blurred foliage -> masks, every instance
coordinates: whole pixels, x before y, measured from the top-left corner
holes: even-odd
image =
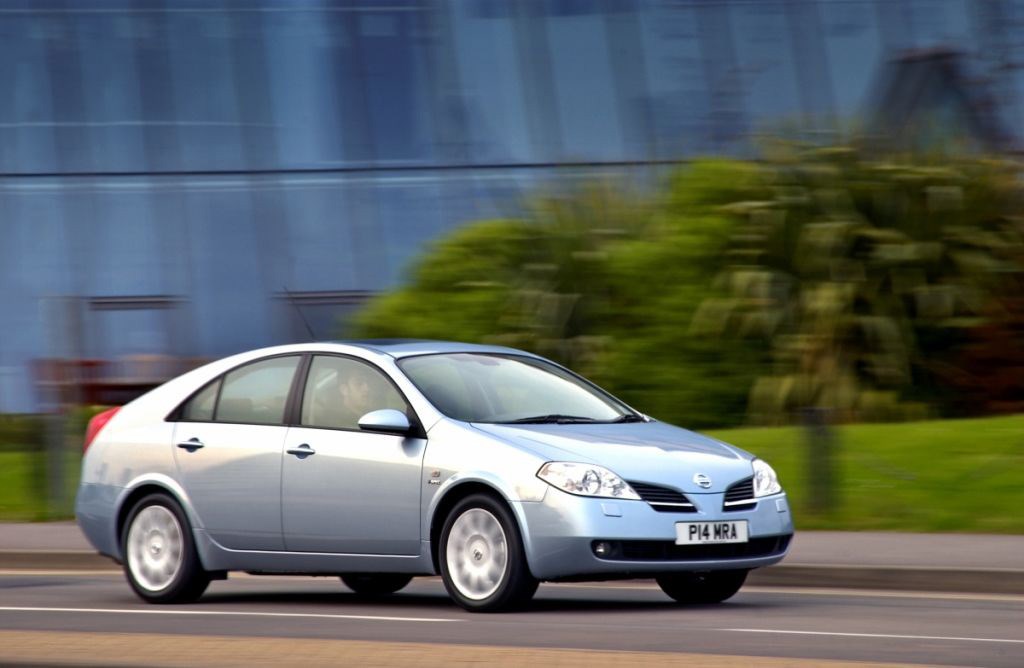
[[[43,418],[37,415],[0,414],[0,452],[9,451],[41,450],[44,442],[45,426]]]
[[[433,246],[412,270],[406,287],[372,301],[356,321],[359,336],[448,339],[506,344],[549,356],[589,376],[641,410],[664,420],[698,428],[756,422],[785,423],[806,410],[828,411],[828,421],[917,419],[932,415],[971,415],[1024,409],[1024,228],[1019,217],[1019,167],[1011,162],[975,158],[909,159],[903,162],[868,159],[849,148],[819,149],[779,143],[769,146],[762,161],[699,160],[678,170],[654,193],[638,196],[604,185],[534,201],[521,219],[480,222],[460,229]]]
[[[1016,212],[1020,204],[1019,168],[1014,163],[976,159],[902,164],[864,161],[854,151],[832,149],[784,152],[766,165],[765,178],[771,185],[771,198],[735,204],[745,220],[737,226],[724,256],[726,265],[715,283],[728,294],[705,299],[695,319],[695,329],[706,336],[742,337],[771,343],[771,364],[750,387],[750,418],[756,422],[789,422],[797,408],[827,410],[837,422],[920,419],[929,415],[971,415],[1024,410],[1024,309],[1020,296],[1024,286],[1024,227]]]
[[[720,268],[718,262],[740,218],[721,209],[734,200],[768,195],[754,166],[738,162],[703,161],[673,175],[660,197],[638,198],[605,186],[594,186],[564,197],[551,197],[535,201],[522,220],[484,222],[463,228],[437,243],[413,269],[408,286],[373,301],[361,314],[356,325],[360,336],[433,338],[502,344],[534,351],[572,367],[653,416],[694,426],[739,423],[743,418],[747,393],[762,354],[746,341],[721,342],[690,335],[693,315]]]
[[[111,408],[107,405],[84,405],[70,407],[63,416],[66,439],[68,448],[79,452],[83,446],[85,433],[89,422],[94,416]]]
[[[78,406],[56,415],[34,415],[0,414],[0,520],[41,520],[66,519],[73,516],[72,505],[80,474],[82,446],[86,427],[90,418],[109,407],[101,406]],[[48,429],[57,428],[59,458],[51,458],[53,452],[47,447]],[[47,478],[55,473],[51,467],[59,467],[60,494],[53,494]]]
[[[45,448],[47,414],[10,414],[0,413],[0,451],[37,451]],[[86,428],[90,419],[97,414],[107,410],[110,406],[85,405],[68,407],[60,416],[67,449],[80,449],[83,441]]]
[[[72,519],[74,515],[73,502],[79,481],[81,461],[80,453],[70,453],[58,463],[62,468],[62,492],[59,499],[51,498],[47,488],[46,472],[50,462],[44,452],[25,450],[0,451],[0,521],[42,521]]]

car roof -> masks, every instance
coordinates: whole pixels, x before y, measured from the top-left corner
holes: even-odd
[[[338,340],[325,342],[327,343],[354,346],[398,358],[429,354],[448,353],[476,353],[533,355],[527,352],[503,346],[446,341],[442,341],[419,339],[365,339],[363,340]]]

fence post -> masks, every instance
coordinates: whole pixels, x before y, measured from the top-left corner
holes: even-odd
[[[807,509],[811,514],[820,515],[829,514],[837,509],[838,493],[837,489],[836,460],[837,440],[835,430],[831,424],[829,409],[820,407],[806,407],[801,412],[804,426],[807,447],[806,468],[808,494]]]

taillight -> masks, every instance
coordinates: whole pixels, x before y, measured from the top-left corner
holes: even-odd
[[[83,453],[86,451],[102,429],[114,416],[120,409],[120,407],[115,407],[104,411],[94,416],[89,422],[87,426],[83,448]]]

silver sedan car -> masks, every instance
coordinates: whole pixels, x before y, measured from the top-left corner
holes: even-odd
[[[737,593],[749,570],[781,561],[794,531],[787,499],[770,465],[743,450],[645,416],[566,368],[532,354],[503,347],[423,341],[370,341],[280,346],[235,355],[184,374],[123,407],[100,414],[89,425],[75,515],[95,549],[123,564],[129,584],[140,597],[155,604],[196,600],[211,582],[230,572],[336,575],[359,595],[385,595],[403,588],[413,576],[440,574],[451,597],[467,610],[492,611],[524,604],[541,581],[653,577],[671,598],[683,603],[717,603]]]

